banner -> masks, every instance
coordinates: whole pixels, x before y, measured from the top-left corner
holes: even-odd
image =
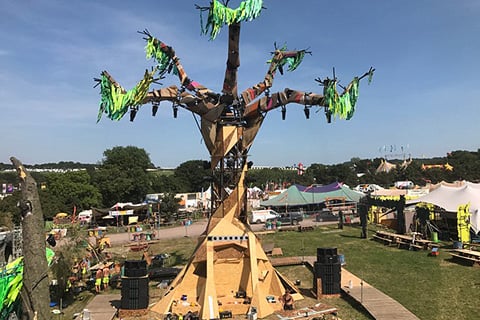
[[[134,211],[135,210],[116,210],[112,211],[109,211],[109,215],[114,216],[131,215],[133,215]]]
[[[133,217],[128,217],[128,223],[129,225],[132,224],[138,223],[138,216],[131,216]]]

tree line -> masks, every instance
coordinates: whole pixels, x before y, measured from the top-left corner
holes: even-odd
[[[64,169],[66,172],[30,172],[37,182],[44,218],[49,219],[59,212],[77,212],[95,207],[99,208],[110,207],[118,202],[128,202],[137,203],[142,202],[148,193],[165,193],[170,200],[175,193],[199,192],[208,189],[211,180],[210,163],[204,160],[188,160],[172,170],[163,170],[155,167],[146,150],[133,146],[119,147],[104,151],[102,160],[97,164],[83,164],[71,162],[61,162],[57,164],[25,165],[27,169],[32,168],[49,168]],[[399,160],[389,160],[396,166],[387,172],[376,172],[383,160],[382,158],[368,159],[353,158],[349,161],[335,165],[313,164],[303,171],[274,168],[268,169],[249,169],[246,182],[249,187],[257,186],[263,189],[284,188],[294,184],[308,185],[317,184],[329,184],[336,181],[341,182],[353,187],[359,184],[377,184],[387,188],[393,186],[394,182],[409,180],[421,186],[442,181],[452,182],[457,180],[480,181],[480,149],[475,152],[465,151],[455,151],[442,158]],[[18,219],[16,203],[20,200],[18,191],[0,201],[0,218]],[[0,184],[9,184],[18,185],[18,177],[14,171],[1,171],[0,176]],[[11,165],[0,163],[1,170],[13,169]],[[452,166],[452,170],[446,169],[445,164]],[[66,169],[83,169],[70,172]]]

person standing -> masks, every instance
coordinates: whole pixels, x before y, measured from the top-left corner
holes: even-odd
[[[100,293],[102,289],[103,269],[98,269],[96,272],[95,281],[95,285],[96,293]]]
[[[293,310],[293,303],[294,301],[289,289],[286,289],[285,293],[283,294],[281,298],[281,302],[283,303],[283,309],[286,310]]]
[[[109,285],[110,271],[109,267],[105,266],[103,269],[103,279],[102,281],[103,285],[103,289],[106,290],[107,290]]]

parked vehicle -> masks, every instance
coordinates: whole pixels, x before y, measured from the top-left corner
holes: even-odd
[[[282,225],[298,225],[302,220],[303,222],[303,213],[301,212],[288,212],[286,213],[280,213],[278,217],[276,219],[282,223]]]
[[[333,213],[328,209],[323,209],[323,210],[316,214],[315,217],[315,221],[318,222],[339,221],[339,216]]]
[[[268,220],[271,219],[273,220],[279,216],[279,214],[273,210],[267,209],[265,210],[254,210],[252,211],[252,215],[250,217],[250,223],[258,223],[256,224],[264,223]]]

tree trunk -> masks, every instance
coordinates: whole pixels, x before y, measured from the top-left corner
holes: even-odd
[[[22,214],[22,225],[24,268],[23,273],[23,285],[21,293],[24,319],[31,319],[46,320],[52,318],[49,309],[49,295],[48,266],[46,256],[46,250],[43,215],[37,188],[36,182],[30,174],[25,169],[21,162],[12,156],[10,159],[17,171],[20,178],[21,198],[19,206]]]

